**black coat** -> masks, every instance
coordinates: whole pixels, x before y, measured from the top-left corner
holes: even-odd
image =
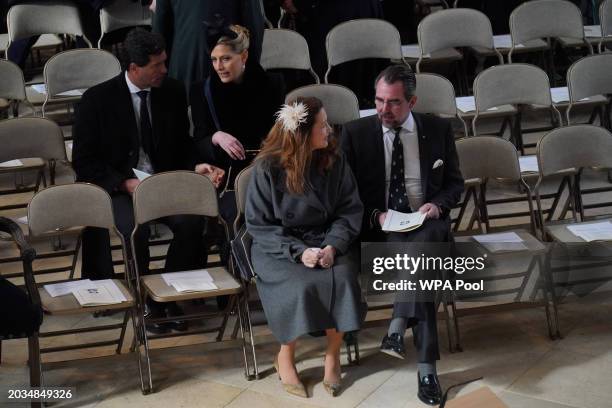
[[[139,151],[139,134],[131,97],[125,78],[125,73],[121,72],[118,76],[89,89],[83,96],[76,117],[74,129],[73,165],[78,181],[90,182],[99,185],[110,193],[116,190],[125,179],[134,177],[132,169],[137,166]],[[193,142],[189,135],[189,125],[186,96],[182,84],[170,78],[166,78],[161,87],[152,89],[150,96],[154,149],[150,158],[155,172],[175,170],[193,170],[197,160]]]
[[[459,200],[464,187],[450,121],[427,115],[413,113],[418,135],[422,189],[425,197],[425,201],[439,205],[443,212],[442,217],[446,217]],[[387,205],[385,201],[385,161],[382,128],[378,116],[371,116],[350,122],[344,125],[341,137],[341,145],[356,178],[361,199],[364,205],[364,218],[362,228],[362,236],[366,239],[376,232],[371,229],[370,220],[375,210],[386,211]],[[443,165],[433,170],[434,163],[439,159],[443,161]]]
[[[248,165],[252,156],[241,162],[232,160],[222,148],[212,144],[212,135],[219,130],[230,134],[238,139],[246,150],[259,150],[262,141],[267,135],[275,122],[275,114],[283,103],[282,82],[264,71],[258,63],[254,63],[249,58],[243,80],[240,84],[233,83],[223,84],[216,73],[211,74],[211,93],[221,129],[216,128],[209,105],[204,93],[204,87],[205,81],[194,84],[191,89],[190,97],[192,118],[194,125],[194,137],[200,154],[204,161],[214,164],[227,170],[232,165],[232,177],[236,175],[238,171]]]
[[[263,39],[264,19],[259,0],[157,0],[156,9],[153,19],[153,30],[162,34],[166,39],[169,58],[169,76],[183,82],[188,90],[192,83],[202,80],[208,76],[211,69],[210,57],[207,48],[204,21],[213,22],[215,14],[220,14],[228,24],[239,24],[245,26],[251,33],[249,52],[251,60],[259,61]]]

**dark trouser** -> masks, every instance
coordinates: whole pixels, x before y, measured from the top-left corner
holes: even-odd
[[[6,338],[28,336],[35,332],[37,332],[43,320],[43,316],[42,309],[33,305],[28,298],[27,294],[22,290],[4,278],[0,277],[0,310],[3,310],[0,314],[0,338]]]
[[[203,268],[206,264],[207,255],[205,246],[203,244],[204,217],[192,215],[177,215],[156,220],[170,227],[173,234],[173,238],[168,249],[164,271],[173,271],[197,269]],[[82,274],[83,278],[98,279],[112,278],[114,274],[112,262],[109,233],[106,229],[98,228],[87,228],[83,234],[83,261]],[[133,206],[131,197],[126,194],[117,194],[112,197],[115,222],[117,228],[124,238],[129,257],[131,257],[131,244],[130,239],[134,226]],[[148,224],[140,227],[135,239],[135,246],[136,258],[141,276],[148,273],[149,257],[148,243],[149,233]]]
[[[418,363],[426,363],[435,361],[440,359],[438,341],[436,308],[434,302],[408,302],[403,301],[394,303],[393,318],[401,317],[407,319],[408,327],[412,327],[414,344],[417,350]],[[422,227],[414,231],[406,233],[393,233],[385,234],[385,242],[408,242],[435,243],[448,242],[452,241],[452,236],[450,228],[450,222],[447,220],[429,220],[424,223]]]

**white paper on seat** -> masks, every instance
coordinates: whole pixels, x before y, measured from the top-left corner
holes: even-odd
[[[44,289],[48,292],[51,297],[63,296],[71,293],[75,290],[80,289],[96,289],[96,283],[88,279],[82,279],[73,281],[51,284],[44,285]]]
[[[569,102],[569,92],[568,87],[556,87],[550,89],[551,94],[551,98],[553,102],[554,103]],[[589,100],[588,96],[587,98],[583,98],[579,100],[581,101],[585,101]]]
[[[73,293],[75,297],[81,306],[92,306],[116,304],[123,302],[112,294],[106,286],[98,285],[94,288],[81,288],[74,291]]]
[[[82,96],[86,89],[73,89],[75,90],[70,90],[60,93],[57,94],[57,96]]]
[[[555,87],[557,88],[552,88],[550,89],[552,101],[555,103],[566,102],[570,101],[569,100],[569,92],[568,87]]]
[[[102,287],[106,289],[113,297],[121,302],[125,302],[128,300],[123,293],[117,285],[116,282],[111,279],[104,280],[99,280],[94,282],[98,288]]]
[[[213,290],[217,290],[218,288],[215,284],[206,280],[199,279],[183,278],[184,279],[172,280],[171,286],[178,292],[199,292]]]
[[[28,218],[27,216],[23,216],[23,217],[16,218],[16,222],[26,225],[28,225]]]
[[[602,30],[600,25],[590,25],[588,26],[584,26],[584,29],[585,37],[592,38],[598,38],[602,37]]]
[[[31,85],[31,87],[33,90],[41,94],[46,94],[46,85],[44,84],[35,84]]]
[[[510,49],[512,46],[512,39],[510,34],[504,34],[502,35],[497,35],[493,36],[494,47],[498,49]],[[518,44],[514,47],[517,48],[521,48],[526,47],[522,44]]]
[[[67,146],[71,151],[73,148],[73,142],[68,142],[67,145]]]
[[[360,118],[376,115],[377,113],[376,109],[367,109],[363,110],[360,110]]]
[[[456,97],[456,105],[459,110],[465,113],[475,111],[476,109],[475,99],[474,96],[465,96],[463,97]],[[488,111],[495,111],[499,109],[497,107],[493,107],[486,110]]]
[[[19,167],[24,165],[22,161],[18,159],[14,160],[12,160],[0,163],[0,168],[6,168],[15,167]]]
[[[520,169],[521,173],[528,172],[538,172],[539,168],[536,155],[527,155],[529,156],[525,156],[519,157],[519,161]]]
[[[151,174],[141,171],[137,169],[134,168],[132,169],[135,175],[138,179],[140,181],[142,181],[151,176]]]
[[[567,228],[571,233],[579,237],[588,242],[599,240],[612,240],[612,224],[608,221],[594,223],[584,224],[568,225]]]
[[[382,229],[383,231],[392,232],[407,232],[419,228],[425,220],[426,214],[418,211],[411,213],[404,213],[392,210],[388,210]]]
[[[402,53],[403,57],[410,58],[418,59],[421,55],[421,51],[419,45],[417,44],[411,44],[407,45],[402,45],[401,50],[402,48]],[[432,54],[425,54],[424,53],[423,58],[430,58]]]
[[[510,232],[506,233],[499,233],[480,235],[473,236],[473,239],[481,244],[491,252],[510,251],[517,251],[529,249],[525,245],[523,240],[515,232]]]
[[[161,274],[162,278],[167,285],[171,286],[174,281],[180,280],[191,279],[195,279],[209,282],[213,283],[213,279],[208,271],[204,269],[187,271],[177,272],[173,272],[165,273]]]

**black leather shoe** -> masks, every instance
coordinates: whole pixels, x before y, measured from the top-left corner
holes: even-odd
[[[188,322],[184,320],[175,320],[177,321],[172,321],[165,323],[170,329],[178,331],[183,332],[188,330]],[[169,303],[166,307],[166,316],[169,317],[181,316],[184,314],[180,307],[174,303]]]
[[[436,405],[440,404],[440,400],[442,394],[437,375],[433,374],[425,375],[422,380],[419,373],[417,371],[418,381],[418,398],[424,403],[430,405]]]
[[[381,352],[385,353],[394,357],[401,359],[405,359],[405,350],[403,337],[398,333],[393,333],[390,336],[385,334],[380,348]]]
[[[172,330],[171,329],[170,325],[167,323],[146,323],[145,327],[148,332],[155,335],[168,333]]]

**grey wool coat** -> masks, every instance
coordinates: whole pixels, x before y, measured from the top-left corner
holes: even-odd
[[[310,168],[306,192],[301,195],[291,194],[286,187],[284,170],[273,163],[271,159],[259,160],[256,164],[247,194],[246,205],[246,222],[248,230],[253,238],[252,253],[252,263],[257,276],[257,287],[270,328],[277,339],[284,345],[304,334],[334,328],[342,332],[360,329],[363,304],[358,281],[359,263],[357,252],[352,244],[359,235],[363,210],[353,174],[343,156],[337,159],[330,170],[322,174]],[[322,248],[330,244],[337,250],[334,265],[329,268],[308,268],[301,263],[301,253],[309,247]]]

